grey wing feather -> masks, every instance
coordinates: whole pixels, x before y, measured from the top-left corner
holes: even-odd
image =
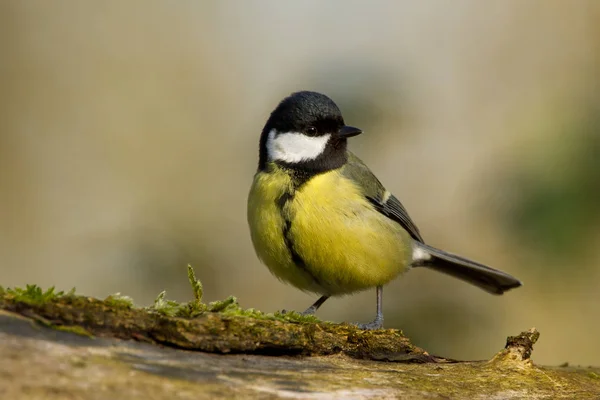
[[[342,173],[347,177],[357,183],[363,191],[365,198],[369,200],[377,211],[400,224],[416,240],[423,243],[424,241],[416,225],[409,216],[407,211],[400,201],[394,196],[390,194],[376,177],[360,159],[350,152],[348,154],[348,161],[342,169]]]
[[[379,201],[374,201],[374,199],[369,199],[381,213],[402,225],[410,234],[417,241],[424,243],[423,239],[418,228],[412,220],[404,207],[398,199],[394,195],[390,195],[389,199],[383,204]]]

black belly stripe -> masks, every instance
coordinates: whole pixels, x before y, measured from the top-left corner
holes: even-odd
[[[288,202],[293,200],[294,196],[294,193],[285,192],[277,201],[277,204],[280,210],[282,216],[284,220],[283,234],[284,238],[284,242],[290,254],[291,258],[295,265],[307,273],[316,283],[320,285],[319,281],[311,272],[307,267],[303,259],[297,252],[294,247],[290,234],[292,224],[292,220],[286,217],[286,213],[283,212],[283,209]]]
[[[301,268],[306,270],[306,266],[303,259],[297,252],[294,248],[293,244],[289,235],[290,230],[292,225],[291,221],[286,219],[283,231],[284,239],[287,248],[290,253],[292,260],[295,264]]]

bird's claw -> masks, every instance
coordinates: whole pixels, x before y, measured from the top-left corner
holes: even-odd
[[[357,326],[359,329],[366,330],[374,330],[383,328],[383,318],[376,318],[375,320],[369,323],[364,323],[366,324],[360,323],[354,323],[353,325]]]

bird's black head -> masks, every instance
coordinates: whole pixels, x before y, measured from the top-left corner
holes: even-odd
[[[317,92],[301,91],[292,94],[280,102],[276,109],[272,112],[263,129],[260,142],[259,170],[264,170],[270,162],[274,162],[284,167],[310,174],[315,174],[341,167],[347,160],[347,138],[362,133],[360,129],[345,125],[341,112],[335,103],[328,97]]]

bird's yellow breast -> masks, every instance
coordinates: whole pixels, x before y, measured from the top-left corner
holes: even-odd
[[[248,205],[248,218],[253,242],[258,256],[277,277],[303,290],[330,295],[345,294],[385,284],[405,270],[411,255],[411,241],[407,232],[398,224],[376,211],[354,182],[344,177],[340,169],[317,175],[296,189],[288,174],[276,167],[269,172],[259,172],[256,176],[250,193]]]

